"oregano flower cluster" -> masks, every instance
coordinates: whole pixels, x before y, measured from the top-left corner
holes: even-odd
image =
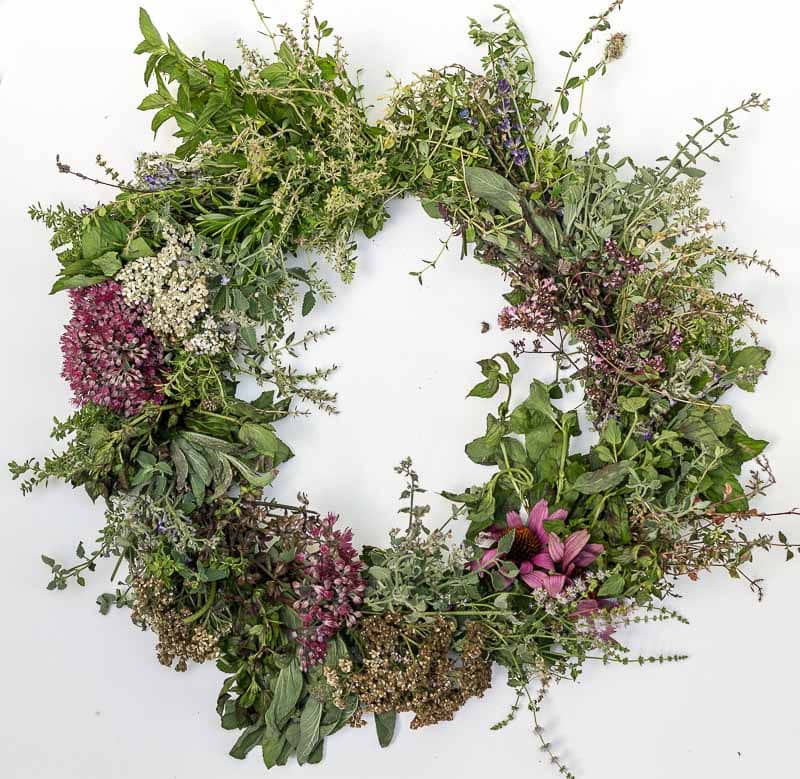
[[[148,310],[142,305],[130,305],[125,300],[119,283],[110,280],[94,286],[69,291],[72,317],[60,339],[64,361],[62,374],[72,389],[76,405],[92,404],[106,407],[123,416],[134,416],[148,403],[158,404],[164,398],[160,389],[165,368],[163,344],[143,323]]]

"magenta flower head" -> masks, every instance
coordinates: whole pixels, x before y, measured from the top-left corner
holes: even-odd
[[[117,282],[111,280],[92,286],[69,291],[73,314],[61,338],[61,347],[64,361],[62,375],[69,383],[74,395],[73,401],[78,407],[90,403],[106,407],[123,416],[133,416],[147,403],[160,403],[163,397],[158,386],[163,382],[164,352],[161,343],[142,323],[143,307],[128,305],[123,299],[121,287]]]
[[[603,551],[602,545],[589,543],[590,536],[587,530],[576,531],[563,541],[554,533],[544,530],[544,521],[564,520],[567,516],[566,510],[558,510],[550,514],[546,500],[542,499],[530,511],[527,521],[523,521],[518,512],[509,512],[507,516],[507,527],[491,526],[481,539],[491,545],[481,557],[470,564],[472,570],[480,573],[496,567],[507,588],[513,583],[513,578],[501,566],[504,559],[509,560],[515,564],[520,579],[532,589],[543,588],[552,596],[558,595],[571,580],[583,569],[589,566]],[[510,532],[514,532],[514,538],[509,550],[503,556],[498,547],[499,540]]]
[[[311,529],[308,544],[294,559],[300,566],[300,578],[292,583],[297,600],[293,604],[303,626],[298,633],[298,653],[303,671],[325,659],[330,640],[344,627],[353,627],[360,616],[359,608],[367,586],[362,574],[364,566],[352,544],[352,534],[350,530],[341,531],[334,528],[339,516],[330,513]]]
[[[590,535],[587,530],[580,530],[570,535],[563,541],[553,533],[549,534],[547,549],[546,553],[539,556],[538,560],[529,564],[523,563],[520,567],[520,578],[533,589],[542,587],[552,596],[558,595],[580,570],[589,566],[603,551],[603,545],[589,543]]]

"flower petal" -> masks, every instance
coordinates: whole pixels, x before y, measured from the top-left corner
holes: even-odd
[[[549,521],[558,521],[566,519],[568,515],[567,511],[563,509],[558,509],[551,514],[547,519]]]
[[[599,602],[595,599],[584,599],[579,601],[578,602],[576,608],[569,616],[572,618],[577,618],[586,616],[600,610]]]
[[[526,574],[531,573],[534,569],[534,564],[530,561],[523,561],[519,566],[519,570],[520,574]]]
[[[538,528],[543,528],[543,523],[548,514],[548,505],[546,499],[542,499],[536,503],[530,511],[528,517],[528,527],[534,530]]]
[[[547,549],[550,556],[554,562],[558,562],[562,559],[564,552],[564,545],[559,537],[553,533],[548,533],[548,540]]]
[[[544,583],[544,587],[548,594],[554,597],[562,592],[566,582],[567,577],[562,574],[551,574],[546,576]]]
[[[544,587],[547,576],[544,572],[535,570],[530,573],[524,574],[520,577],[531,589],[535,589]]]
[[[508,527],[513,528],[521,528],[525,526],[519,513],[515,511],[509,511],[506,516],[506,520]]]
[[[479,560],[475,560],[470,563],[470,569],[474,571],[484,571],[491,562],[495,559],[499,551],[496,549],[490,549],[483,553]]]
[[[531,563],[538,568],[548,571],[554,570],[555,566],[553,561],[549,554],[545,551],[537,553],[531,560]]]
[[[589,542],[590,534],[586,529],[573,532],[564,542],[564,549],[562,561],[562,567],[566,568]]]
[[[592,543],[585,546],[575,558],[573,561],[576,567],[585,568],[592,564],[597,557],[604,552],[604,545]]]

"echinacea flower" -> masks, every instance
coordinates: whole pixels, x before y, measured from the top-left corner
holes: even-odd
[[[471,570],[481,573],[495,567],[507,588],[514,582],[508,568],[502,568],[502,562],[509,559],[516,567],[519,578],[532,589],[543,588],[552,596],[558,595],[570,581],[593,562],[603,551],[603,545],[590,543],[590,533],[585,530],[576,531],[562,541],[557,534],[545,530],[543,522],[565,520],[567,512],[560,508],[549,515],[547,500],[541,499],[531,510],[525,522],[517,512],[508,512],[506,521],[507,527],[491,526],[478,540],[479,545],[486,543],[489,547],[480,558],[470,564]],[[498,542],[510,532],[514,533],[513,542],[507,552],[501,553]]]
[[[557,521],[565,519],[567,515],[566,511],[560,509],[548,515],[548,502],[542,499],[531,509],[526,522],[517,511],[508,512],[506,519],[506,527],[492,525],[479,539],[479,544],[491,545],[479,560],[474,561],[470,564],[471,570],[482,571],[493,564],[500,561],[500,553],[497,544],[502,537],[513,532],[514,538],[510,549],[502,558],[512,560],[519,568],[527,563],[549,563],[550,559],[546,551],[550,534],[544,529],[543,521]],[[508,587],[512,580],[501,573]]]
[[[573,533],[563,541],[555,533],[550,533],[548,537],[547,551],[530,562],[524,563],[520,566],[520,578],[533,589],[543,587],[552,597],[560,594],[564,588],[580,570],[589,566],[603,551],[603,545],[589,543],[590,535],[587,530],[580,530]]]

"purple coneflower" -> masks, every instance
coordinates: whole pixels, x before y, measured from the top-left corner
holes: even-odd
[[[574,532],[563,541],[554,533],[545,530],[543,522],[548,521],[561,521],[567,517],[567,512],[560,508],[549,515],[547,500],[541,499],[531,510],[526,521],[516,512],[508,512],[506,521],[507,527],[491,526],[478,541],[490,546],[479,559],[470,563],[471,570],[482,573],[508,559],[516,565],[519,578],[532,589],[543,588],[552,596],[558,595],[579,572],[591,564],[603,550],[602,545],[589,543],[590,534],[585,530]],[[499,540],[512,531],[515,535],[511,547],[505,555],[501,554],[498,546]],[[513,579],[498,569],[506,588],[513,583]]]

